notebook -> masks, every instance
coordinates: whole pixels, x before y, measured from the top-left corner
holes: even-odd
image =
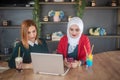
[[[32,62],[33,68],[34,73],[44,74],[59,75],[63,76],[66,75],[69,70],[69,68],[65,67],[63,61],[63,56],[60,54],[54,54],[50,53],[52,54],[40,53],[36,53],[32,52],[31,55]]]

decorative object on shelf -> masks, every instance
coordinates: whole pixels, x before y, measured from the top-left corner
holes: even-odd
[[[40,12],[40,7],[39,0],[34,0],[34,2],[33,7],[34,5],[33,14],[33,19],[36,24],[38,29],[37,28],[38,32],[38,36],[41,37],[41,25],[39,17],[40,19],[40,14],[39,16]]]
[[[4,48],[4,54],[7,55],[9,54],[9,48],[5,47],[7,48]]]
[[[117,0],[117,6],[120,6],[120,0]]]
[[[34,0],[33,1],[29,1],[28,4],[29,6],[33,7],[34,3],[35,4]]]
[[[3,20],[2,22],[2,26],[10,26],[11,25],[11,21],[9,20]]]
[[[86,0],[75,0],[76,4],[75,5],[77,13],[77,16],[81,18],[83,17],[84,12],[86,5]]]
[[[44,16],[43,21],[47,22],[48,20],[48,16]]]
[[[51,34],[46,34],[46,40],[51,40]]]
[[[95,35],[102,36],[106,35],[106,30],[104,28],[100,27],[93,27],[95,28],[90,28],[89,31],[90,36],[91,35]]]
[[[74,2],[76,0],[71,0],[71,2]]]
[[[91,5],[92,7],[96,6],[96,2],[97,1],[93,0],[91,1]]]
[[[117,26],[120,27],[120,24]]]
[[[111,6],[115,7],[116,5],[117,7],[117,1],[116,0],[112,0]]]
[[[48,2],[50,0],[45,0],[45,2]]]
[[[62,10],[58,11],[50,10],[48,13],[49,18],[50,17],[53,17],[53,21],[56,22],[62,21],[60,20],[64,18],[64,12]]]
[[[63,35],[64,34],[60,31],[52,33],[52,41],[59,41]]]
[[[69,20],[73,17],[72,16],[68,16],[68,21],[71,21]]]
[[[55,2],[64,2],[64,0],[52,0]]]

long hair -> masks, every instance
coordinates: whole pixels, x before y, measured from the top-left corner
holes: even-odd
[[[35,26],[37,33],[37,34],[35,39],[39,41],[37,42],[41,44],[41,42],[38,37],[38,34],[37,27],[33,20],[27,19],[29,20],[24,20],[21,24],[21,39],[23,46],[27,49],[29,49],[28,38],[28,31],[29,27],[34,26]]]

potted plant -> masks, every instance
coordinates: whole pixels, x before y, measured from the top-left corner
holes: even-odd
[[[64,12],[61,10],[56,10],[58,11],[52,10],[51,9],[48,13],[49,18],[50,17],[53,17],[53,21],[56,22],[62,21],[60,20],[63,19],[64,17]]]
[[[40,16],[40,7],[39,0],[34,0],[34,4],[33,7],[34,5],[33,14],[33,19],[37,26],[38,30],[38,36],[41,37],[41,29]]]
[[[77,12],[77,16],[81,18],[83,17],[85,6],[86,8],[86,0],[75,0],[76,4],[75,5]]]

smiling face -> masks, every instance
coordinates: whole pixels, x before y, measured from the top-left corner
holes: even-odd
[[[80,30],[78,26],[74,24],[75,25],[71,25],[69,29],[69,33],[72,38],[78,38],[80,34]]]
[[[35,42],[37,34],[37,32],[35,26],[30,26],[28,30],[28,40],[29,40],[33,42]]]

